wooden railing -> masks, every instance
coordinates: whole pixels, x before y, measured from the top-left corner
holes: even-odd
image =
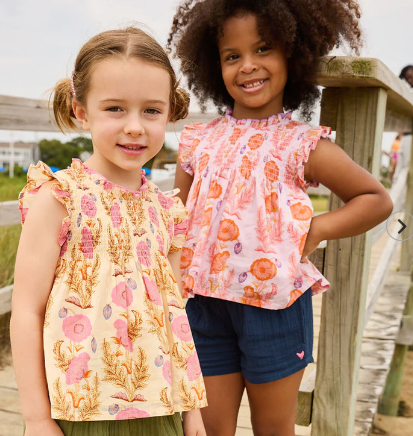
[[[320,335],[318,348],[317,369],[301,384],[296,421],[301,425],[312,425],[312,436],[352,436],[354,431],[361,348],[364,328],[373,311],[383,289],[391,259],[398,244],[402,244],[401,271],[411,271],[413,252],[413,239],[399,243],[390,237],[371,281],[368,281],[369,264],[372,241],[376,241],[385,234],[386,228],[384,224],[372,231],[356,237],[322,243],[310,259],[331,282],[331,290],[323,295]],[[383,131],[411,131],[413,116],[413,93],[384,65],[377,59],[338,57],[327,57],[322,60],[318,81],[323,87],[320,124],[332,127],[336,132],[336,141],[354,161],[378,178]],[[0,129],[56,131],[56,127],[49,119],[44,103],[32,100],[0,96]],[[413,215],[413,149],[409,166],[403,169],[391,191],[395,210],[403,209]],[[0,316],[10,310],[12,286],[0,291]],[[330,211],[344,205],[333,193],[330,198]],[[194,115],[192,119],[186,120],[181,124],[205,120]],[[183,126],[179,125],[169,130],[180,130]]]

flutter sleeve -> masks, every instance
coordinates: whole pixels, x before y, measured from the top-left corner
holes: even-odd
[[[314,187],[318,187],[319,183],[316,181],[311,181],[307,182],[304,177],[304,163],[308,162],[309,156],[311,151],[316,149],[318,143],[321,138],[327,138],[331,133],[331,128],[322,126],[320,127],[309,127],[309,129],[304,132],[301,140],[299,144],[298,150],[296,156],[296,162],[298,170],[298,179],[300,184],[303,189],[306,189],[310,186]]]
[[[184,130],[181,133],[179,145],[179,159],[182,169],[186,172],[192,176],[194,175],[193,164],[192,165],[194,152],[201,141],[199,137],[202,125],[202,123],[196,123],[185,126]]]
[[[51,190],[52,195],[65,207],[69,215],[63,219],[58,241],[59,245],[62,246],[66,241],[71,223],[71,203],[69,190],[63,186],[63,184],[47,165],[40,161],[37,165],[30,165],[27,176],[27,183],[19,195],[19,210],[21,214],[21,221],[24,226],[27,214],[37,194],[44,183],[52,181]]]
[[[185,241],[188,228],[188,212],[181,199],[175,195],[179,193],[179,189],[173,189],[175,190],[163,193],[172,202],[169,210],[171,214],[171,224],[169,230],[170,235],[171,239],[171,243],[169,253],[173,253],[181,250],[183,246]]]

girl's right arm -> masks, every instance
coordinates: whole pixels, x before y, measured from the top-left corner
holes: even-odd
[[[12,301],[12,314],[10,326],[14,368],[16,376],[26,428],[25,436],[62,436],[63,433],[51,417],[51,406],[49,400],[45,373],[43,343],[43,329],[46,306],[53,282],[55,271],[61,248],[58,243],[58,239],[63,219],[67,216],[67,210],[52,195],[50,189],[52,182],[47,182],[39,190],[30,208],[24,224],[17,253]]]
[[[187,198],[193,181],[193,177],[182,169],[179,160],[177,163],[175,179],[174,187],[180,189],[180,192],[176,195],[184,202],[182,203],[186,204]]]

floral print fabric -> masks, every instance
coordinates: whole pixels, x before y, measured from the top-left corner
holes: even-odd
[[[187,203],[190,215],[188,233],[182,252],[181,268],[183,276],[185,296],[192,297],[196,294],[213,297],[269,309],[282,309],[288,307],[307,289],[311,287],[313,295],[329,289],[329,283],[310,261],[300,263],[313,212],[312,203],[305,190],[309,186],[318,186],[317,182],[305,182],[303,163],[307,162],[310,151],[315,149],[320,138],[330,135],[330,129],[325,127],[314,127],[291,120],[291,112],[272,116],[267,120],[235,120],[228,110],[226,115],[207,124],[194,124],[187,126],[181,135],[179,155],[182,168],[194,177]]]
[[[63,221],[59,239],[61,251],[50,296],[47,304],[44,327],[44,349],[46,373],[53,418],[70,421],[117,420],[166,415],[206,406],[205,389],[199,363],[182,298],[167,257],[168,253],[179,251],[183,244],[187,226],[187,212],[175,192],[161,193],[156,186],[142,177],[142,188],[134,193],[114,184],[88,168],[78,160],[73,160],[71,167],[55,174],[42,162],[29,168],[28,183],[19,196],[23,224],[31,203],[39,189],[45,182],[52,181],[51,191],[54,197],[66,207],[69,215]]]

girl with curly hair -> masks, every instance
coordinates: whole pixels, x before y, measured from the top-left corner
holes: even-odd
[[[313,323],[311,296],[326,291],[330,284],[307,258],[323,240],[346,238],[366,232],[387,218],[392,210],[392,202],[386,191],[374,177],[351,160],[343,150],[328,139],[330,129],[293,121],[291,111],[299,108],[307,119],[318,96],[316,77],[319,59],[334,47],[346,43],[357,53],[362,40],[358,22],[360,15],[359,7],[355,0],[188,0],[180,6],[174,18],[169,44],[180,60],[189,85],[204,110],[211,101],[223,116],[205,124],[188,125],[181,135],[176,184],[190,212],[189,229],[181,260],[185,292],[189,298],[187,311],[205,380],[209,405],[202,413],[208,436],[234,436],[241,399],[245,388],[249,398],[254,435],[293,436],[298,391],[305,367],[312,361]],[[314,217],[312,203],[305,189],[322,183],[346,203],[341,209]]]

